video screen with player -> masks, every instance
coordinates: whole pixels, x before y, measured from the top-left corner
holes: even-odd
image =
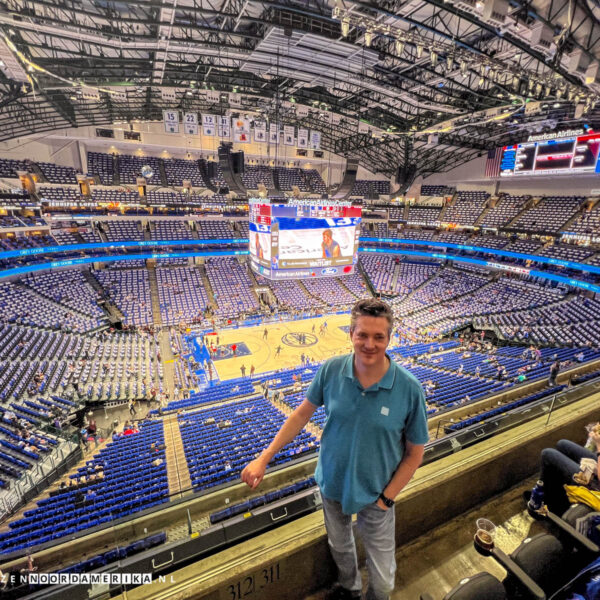
[[[568,135],[562,138],[560,133],[556,134],[544,134],[537,136],[530,136],[531,140],[520,144],[504,147],[500,168],[500,176],[507,177],[516,176],[564,174],[593,173],[600,173],[599,151],[600,147],[600,133],[590,132],[580,135]],[[556,136],[551,139],[541,139],[549,136]]]
[[[356,264],[361,217],[361,207],[341,204],[312,203],[299,201],[285,205],[269,204],[259,200],[250,202],[249,247],[252,268],[258,273],[270,279],[286,279],[333,276],[353,273]]]

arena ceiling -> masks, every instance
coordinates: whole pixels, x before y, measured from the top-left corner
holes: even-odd
[[[529,132],[579,124],[600,125],[600,106],[596,108],[597,90],[600,94],[600,5],[597,0],[397,0],[366,2],[311,0],[0,0],[0,140],[64,128],[140,120],[161,120],[164,108],[216,113],[257,112],[272,119],[323,131],[322,147],[344,156],[357,156],[366,168],[392,177],[399,166],[422,175],[444,171],[502,144],[523,140]]]

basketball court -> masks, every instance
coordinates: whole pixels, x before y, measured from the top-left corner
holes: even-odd
[[[240,377],[242,364],[246,369],[246,376],[250,375],[250,368],[254,364],[256,374],[300,365],[302,353],[313,361],[321,361],[338,354],[344,354],[352,351],[348,331],[350,319],[349,313],[322,317],[272,323],[249,327],[219,331],[219,345],[213,362],[220,380],[226,380]],[[195,348],[200,348],[202,344],[202,336],[192,336]],[[236,356],[231,349],[232,345],[236,345]],[[209,336],[209,339],[216,340],[216,336]],[[327,327],[320,330],[325,322]]]

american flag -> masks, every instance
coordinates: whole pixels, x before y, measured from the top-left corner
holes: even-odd
[[[496,148],[488,151],[488,152],[485,170],[485,177],[494,178],[499,176],[503,152],[503,148]]]

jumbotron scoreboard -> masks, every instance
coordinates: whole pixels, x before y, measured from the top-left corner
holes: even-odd
[[[287,204],[270,204],[261,199],[250,200],[249,247],[252,268],[255,272],[269,279],[277,280],[336,276],[353,273],[357,261],[361,216],[361,208],[347,204],[335,204],[294,201]]]
[[[581,135],[572,135],[578,132],[566,132],[562,134],[531,136],[529,141],[511,146],[504,146],[500,168],[500,176],[504,177],[519,176],[567,174],[594,173],[600,173],[599,151],[600,147],[600,133],[589,132]],[[542,139],[546,137],[552,137],[552,139]]]

